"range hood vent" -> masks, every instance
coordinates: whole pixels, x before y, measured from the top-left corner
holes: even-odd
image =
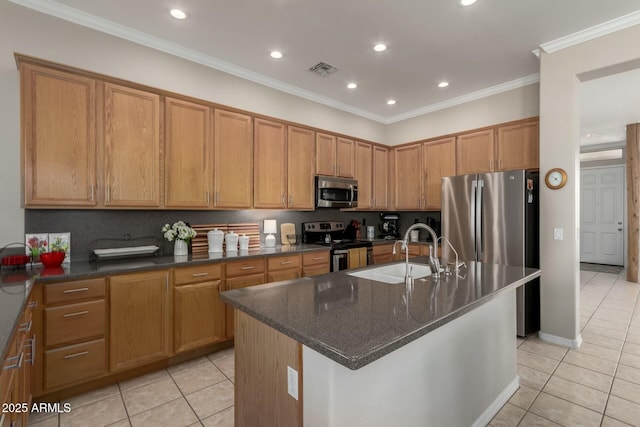
[[[322,61],[307,69],[309,71],[318,75],[322,77],[325,77],[338,71],[338,68],[326,62]]]

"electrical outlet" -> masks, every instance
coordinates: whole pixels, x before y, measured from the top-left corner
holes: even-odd
[[[554,228],[554,240],[563,240],[563,228]]]
[[[287,376],[288,388],[288,392],[294,399],[298,400],[298,372],[290,366],[287,366]]]

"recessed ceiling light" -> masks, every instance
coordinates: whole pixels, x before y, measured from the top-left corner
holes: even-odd
[[[449,86],[449,83],[445,81],[441,81],[443,82],[438,83],[438,87],[440,88],[444,88]]]
[[[357,88],[357,84],[355,83],[350,83],[346,86],[350,89],[354,89]]]
[[[386,45],[382,43],[379,43],[375,45],[374,48],[375,51],[380,52],[384,51],[388,48],[387,47]]]
[[[170,12],[171,15],[175,18],[181,20],[186,18],[186,13],[183,11],[179,9],[172,9]]]
[[[270,54],[271,57],[275,59],[279,59],[282,58],[283,54],[281,52],[277,51],[272,51]]]
[[[460,4],[463,6],[469,6],[475,3],[477,1],[475,0],[460,0]]]
[[[388,100],[387,101],[387,105],[392,105],[396,104],[396,100],[390,99]]]

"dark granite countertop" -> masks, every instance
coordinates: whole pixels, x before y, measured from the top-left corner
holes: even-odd
[[[262,257],[330,250],[326,246],[302,244],[294,246],[277,246],[273,248],[262,248],[257,250],[193,255],[178,258],[173,256],[136,258],[96,262],[72,262],[57,268],[46,269],[41,267],[29,269],[22,268],[13,270],[3,268],[0,274],[0,361],[4,360],[9,342],[28,298],[32,285],[37,282],[57,282],[67,280],[78,280],[117,274],[122,274],[169,268],[180,267]]]
[[[404,283],[398,284],[388,284],[351,276],[345,272],[337,272],[315,277],[292,280],[227,291],[221,294],[223,299],[244,312],[327,357],[353,370],[358,369],[424,335],[487,302],[499,293],[521,285],[539,276],[540,270],[471,262],[468,267],[461,269],[461,277],[443,276],[436,282],[430,278],[415,281],[413,292],[408,292]],[[426,262],[426,257],[413,258],[411,262]]]

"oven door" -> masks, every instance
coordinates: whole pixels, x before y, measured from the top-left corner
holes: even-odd
[[[332,256],[331,271],[334,272],[340,271],[348,269],[348,250],[337,249],[332,251]]]

